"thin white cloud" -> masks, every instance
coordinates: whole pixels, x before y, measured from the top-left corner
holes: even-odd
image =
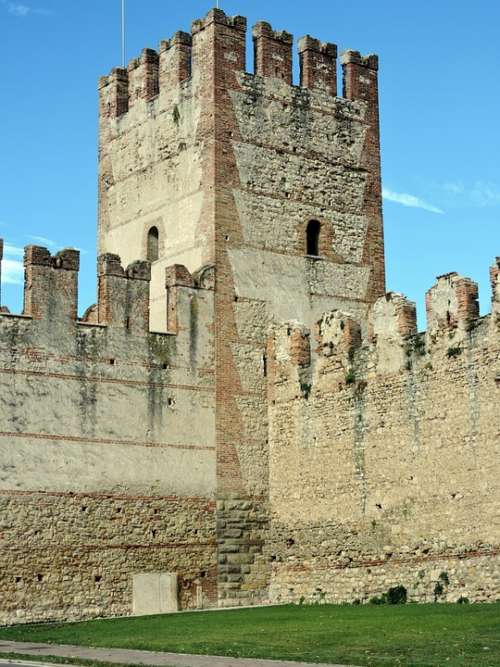
[[[4,244],[4,257],[1,263],[1,282],[5,284],[24,285],[24,267],[22,258],[24,255],[24,248],[9,244]]]
[[[4,244],[4,255],[7,257],[23,257],[24,255],[24,248],[8,244]]]
[[[11,259],[4,259],[2,262],[2,283],[8,284],[23,285],[24,281],[24,269],[23,262],[17,260]]]
[[[481,181],[476,181],[471,191],[471,196],[472,200],[477,206],[481,207],[494,206],[500,204],[500,188],[494,184]]]
[[[2,282],[7,284],[24,285],[24,268],[23,263],[19,261],[6,259],[2,263]]]
[[[31,9],[25,5],[19,4],[9,3],[7,5],[9,13],[13,14],[14,16],[23,17],[27,16],[30,13]]]
[[[465,192],[465,188],[462,182],[450,182],[444,184],[443,188],[446,193],[453,195],[460,195]]]
[[[406,193],[401,193],[395,192],[387,188],[383,188],[383,199],[400,204],[407,207],[422,209],[437,214],[444,214],[443,210],[433,205],[428,203],[416,196]]]
[[[462,182],[449,182],[444,184],[442,188],[446,194],[454,199],[459,206],[489,207],[500,205],[500,186],[494,183],[478,180],[465,186]]]
[[[43,236],[29,234],[25,237],[30,240],[43,245],[53,252],[57,250],[61,250],[64,248],[70,248],[78,251],[82,254],[87,254],[86,250],[70,245],[66,245]]]
[[[26,238],[36,242],[41,243],[49,247],[50,248],[54,248],[58,245],[57,244],[56,242],[48,238],[42,236],[34,235],[28,234],[30,235],[26,235]]]
[[[20,3],[15,2],[11,2],[7,0],[0,0],[2,4],[5,8],[8,13],[12,15],[20,18],[24,18],[28,16],[33,14],[38,15],[51,15],[52,11],[44,8],[36,8]]]

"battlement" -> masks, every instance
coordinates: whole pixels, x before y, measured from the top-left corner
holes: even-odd
[[[65,249],[52,256],[47,248],[31,245],[26,247],[24,255],[25,280],[24,291],[24,303],[23,314],[34,319],[45,320],[57,317],[75,321],[77,317],[77,279],[79,267],[79,251],[72,249]]]
[[[98,302],[87,308],[82,318],[77,317],[78,293],[79,250],[65,249],[52,255],[47,248],[31,245],[25,248],[24,261],[25,272],[23,318],[42,321],[50,325],[56,322],[70,326],[71,322],[86,325],[95,325],[119,329],[135,335],[147,335],[150,329],[149,322],[151,266],[148,261],[137,260],[124,268],[118,255],[109,253],[102,254],[97,258]],[[171,334],[184,330],[189,330],[189,312],[184,312],[178,305],[182,300],[180,295],[189,292],[188,301],[192,300],[193,292],[214,290],[214,269],[211,265],[202,267],[192,275],[183,265],[173,265],[165,269],[165,300]],[[0,316],[13,317],[7,308],[0,308]],[[3,252],[3,240],[0,238],[0,264]]]
[[[298,46],[300,63],[300,86],[312,89],[316,87],[324,88],[331,96],[337,96],[337,45],[330,43],[322,43],[318,40],[308,35],[299,40]]]
[[[231,44],[231,48],[224,53],[222,67],[229,71],[245,71],[246,54],[245,43],[247,20],[241,16],[228,17],[221,9],[213,9],[202,19],[193,21],[191,33],[176,32],[172,38],[161,42],[158,50],[144,49],[139,57],[131,60],[126,69],[114,68],[108,76],[102,76],[99,83],[101,118],[119,118],[141,100],[149,103],[163,93],[168,94],[179,85],[195,76],[216,76],[206,64],[214,62],[211,47],[204,36],[207,31],[220,32]],[[253,26],[252,32],[254,47],[254,75],[266,78],[278,79],[289,85],[293,85],[293,35],[283,30],[275,30],[268,22],[260,21]],[[337,48],[335,44],[322,42],[307,34],[298,41],[300,68],[300,79],[299,84],[302,88],[323,90],[333,97],[337,96]],[[343,78],[343,96],[348,99],[376,103],[375,99],[378,58],[374,55],[363,56],[357,51],[348,51],[342,56]]]
[[[122,327],[134,333],[149,332],[149,284],[151,277],[150,263],[145,261],[136,261],[124,269],[118,256],[113,254],[105,254],[98,257],[98,298],[97,311],[99,324],[105,324],[112,327]]]
[[[298,382],[304,373],[304,366],[311,365],[313,351],[319,361],[315,366],[314,377],[318,378],[323,374],[336,369],[348,378],[355,375],[368,378],[373,374],[382,375],[413,371],[418,368],[428,368],[434,356],[453,362],[466,348],[481,346],[498,346],[500,342],[500,329],[497,317],[500,292],[500,261],[498,257],[491,269],[492,297],[492,315],[479,317],[478,286],[473,281],[454,272],[438,277],[436,284],[426,293],[427,319],[427,332],[417,333],[416,305],[400,293],[390,292],[376,301],[370,309],[368,332],[364,340],[361,335],[361,324],[349,314],[337,310],[324,314],[317,324],[314,337],[304,326],[296,322],[284,323],[274,333],[273,354],[278,371],[274,379],[279,383],[285,378]]]
[[[234,29],[245,34],[247,26],[247,18],[240,16],[227,16],[223,10],[216,8],[212,8],[204,18],[195,20],[192,23],[192,34],[195,35],[212,24],[215,24]]]
[[[289,33],[285,31],[274,31],[269,23],[263,22],[258,22],[253,29],[254,53],[254,68],[255,74],[264,77],[271,77],[280,79],[291,86],[292,83],[292,54],[293,36]]]
[[[453,272],[438,277],[438,282],[426,293],[426,305],[429,335],[435,336],[442,330],[466,329],[470,328],[479,316],[478,289],[478,284]]]

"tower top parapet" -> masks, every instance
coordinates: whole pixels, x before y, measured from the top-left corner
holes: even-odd
[[[132,59],[126,68],[114,68],[109,75],[100,78],[99,87],[101,95],[101,117],[120,118],[139,100],[150,102],[190,78],[192,74],[206,72],[206,62],[211,60],[208,44],[195,44],[201,34],[210,26],[215,30],[223,30],[244,36],[247,29],[247,19],[242,16],[228,16],[222,9],[212,9],[202,18],[192,22],[191,33],[176,31],[171,38],[160,42],[158,51],[148,48],[143,50],[140,56]],[[252,33],[254,44],[254,74],[267,78],[279,79],[289,85],[293,85],[293,35],[285,30],[276,30],[267,21],[259,21],[253,26]],[[337,45],[306,35],[297,42],[300,64],[300,86],[307,89],[322,89],[332,96],[337,96]],[[363,70],[378,71],[378,56],[371,54],[363,57],[358,51],[350,50],[341,55],[344,74],[343,96],[352,100],[359,99],[368,100],[359,81]],[[241,44],[241,70],[245,69],[246,54],[245,43]],[[234,69],[228,52],[225,66]],[[203,57],[203,49],[208,50]]]

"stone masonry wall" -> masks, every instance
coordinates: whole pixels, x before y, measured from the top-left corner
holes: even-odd
[[[365,598],[404,582],[415,599],[429,599],[440,581],[443,596],[493,597],[497,590],[494,446],[497,441],[499,263],[492,269],[493,309],[490,318],[478,318],[476,285],[455,274],[443,275],[428,296],[428,332],[417,335],[414,306],[398,294],[385,294],[381,189],[377,56],[348,51],[342,55],[342,97],[337,92],[337,47],[307,36],[299,41],[300,85],[293,85],[293,36],[262,21],[253,27],[254,72],[247,72],[246,19],[214,9],[192,25],[191,33],[178,33],[100,80],[98,303],[76,320],[77,252],[66,250],[52,258],[44,248],[27,248],[24,315],[0,314],[0,499],[4,505],[0,585],[8,604],[5,621],[131,612],[131,576],[161,570],[178,572],[181,606],[254,604],[264,601]],[[56,568],[49,573],[45,556],[51,544]],[[17,545],[21,525],[29,536],[26,548]]]
[[[177,496],[167,497],[150,491],[144,496],[115,493],[14,491],[0,490],[1,565],[0,582],[0,623],[4,624],[34,621],[73,620],[102,616],[124,616],[132,613],[132,581],[135,574],[153,572],[173,572],[178,574],[180,608],[198,608],[199,599],[198,587],[203,591],[203,606],[216,605],[217,583],[214,529],[214,502],[208,499]]]
[[[168,300],[171,334],[149,334],[149,264],[139,261],[123,269],[117,256],[107,254],[98,258],[99,300],[81,320],[76,320],[78,253],[68,249],[52,257],[46,249],[30,246],[25,253],[26,284],[23,315],[12,315],[2,310],[0,321],[0,623],[132,614],[132,583],[133,575],[167,571],[178,575],[180,607],[210,606],[216,603],[215,466],[213,360],[213,269],[191,276],[184,267],[174,266],[167,271],[165,305]]]
[[[500,598],[499,448],[500,436],[500,334],[498,278],[499,259],[492,269],[493,300],[492,315],[478,318],[477,285],[455,274],[442,275],[427,296],[427,333],[416,334],[414,305],[394,292],[376,301],[370,316],[370,338],[362,344],[359,325],[348,314],[337,311],[324,316],[313,332],[293,322],[279,329],[270,351],[270,482],[271,530],[264,550],[271,567],[270,600],[275,601],[365,601],[397,585],[405,585],[411,600],[494,600]]]

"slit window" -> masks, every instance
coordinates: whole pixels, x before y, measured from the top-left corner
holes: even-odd
[[[147,260],[152,263],[158,260],[159,256],[159,234],[158,229],[155,225],[149,229],[147,239]]]
[[[307,226],[306,235],[306,242],[307,246],[306,251],[307,255],[314,256],[319,256],[319,245],[320,227],[320,223],[316,220],[310,220]]]

